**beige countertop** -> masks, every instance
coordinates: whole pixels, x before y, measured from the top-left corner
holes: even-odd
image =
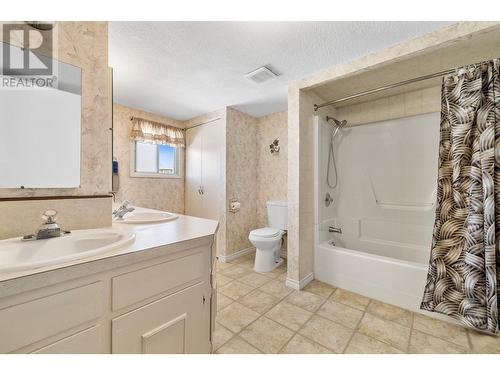
[[[52,282],[85,275],[84,273],[97,272],[124,265],[129,262],[167,254],[171,251],[181,251],[195,245],[204,245],[213,243],[218,226],[217,221],[177,214],[178,218],[165,222],[142,224],[113,223],[113,228],[119,228],[123,230],[128,230],[135,234],[135,240],[131,243],[98,255],[64,263],[26,270],[0,273],[0,297],[8,294],[21,277],[27,289],[31,289],[28,284]],[[136,211],[156,211],[143,208],[136,207]]]

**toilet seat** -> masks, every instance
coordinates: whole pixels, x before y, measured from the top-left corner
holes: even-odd
[[[256,229],[250,232],[250,236],[262,238],[274,238],[279,237],[282,235],[282,231],[275,228],[266,227],[262,228]]]

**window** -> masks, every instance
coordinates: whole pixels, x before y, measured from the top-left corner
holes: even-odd
[[[154,177],[159,178],[180,177],[180,155],[179,148],[173,146],[137,141],[132,141],[132,155],[134,155],[133,162],[131,166],[131,177]]]

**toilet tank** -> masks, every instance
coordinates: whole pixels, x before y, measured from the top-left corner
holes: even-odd
[[[269,227],[283,230],[287,230],[287,202],[281,201],[267,201],[267,209],[268,225]]]

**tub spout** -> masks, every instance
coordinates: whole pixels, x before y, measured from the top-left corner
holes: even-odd
[[[331,226],[329,226],[329,232],[333,233],[337,233],[342,234],[342,229],[340,228],[335,227]]]

